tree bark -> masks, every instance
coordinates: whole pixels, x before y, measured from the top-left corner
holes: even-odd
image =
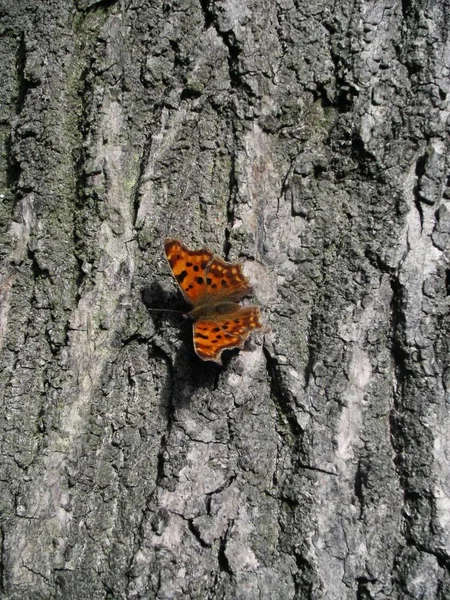
[[[229,599],[255,600],[450,599],[450,442],[449,291],[450,188],[448,178],[450,58],[448,1],[331,2],[187,0],[168,2],[75,0],[35,2],[3,0],[0,6],[2,97],[0,331],[1,360],[0,463],[1,550],[0,593],[2,599]],[[269,331],[257,333],[245,350],[226,353],[223,367],[199,360],[193,352],[191,326],[180,317],[151,310],[178,307],[180,296],[161,247],[166,236],[178,237],[191,248],[208,247],[229,261],[244,260]]]

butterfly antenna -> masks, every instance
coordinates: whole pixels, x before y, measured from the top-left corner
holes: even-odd
[[[147,310],[154,312],[167,312],[172,313],[181,314],[184,312],[180,310],[167,309],[163,309],[147,307]]]

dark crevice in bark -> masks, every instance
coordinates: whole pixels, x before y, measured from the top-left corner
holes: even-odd
[[[209,517],[211,514],[211,509],[212,493],[208,493],[205,497],[205,505],[206,513]]]
[[[211,9],[211,0],[200,0],[200,5],[203,13],[204,21],[204,29],[206,30],[213,26],[214,26],[214,21],[215,17],[214,13]]]
[[[304,464],[300,462],[296,463],[296,470],[302,469],[306,470],[325,474],[335,476],[337,476],[337,473],[318,467],[305,464]]]
[[[279,213],[281,200],[284,199],[284,201],[290,204],[291,212],[291,218],[296,216],[294,209],[294,195],[291,188],[292,176],[296,161],[296,158],[293,159],[291,158],[289,167],[286,172],[281,183],[280,193],[277,198],[277,214]]]
[[[231,31],[223,33],[216,27],[217,32],[224,42],[228,50],[228,62],[230,78],[230,83],[234,89],[243,89],[249,96],[253,95],[250,87],[242,81],[239,69],[239,58],[242,51],[240,47],[239,43],[236,39],[234,32]]]
[[[170,41],[169,39],[169,45],[173,52],[174,57],[173,62],[174,67],[183,67],[185,66],[185,62],[182,58],[180,52],[180,47],[179,43],[175,40],[171,39]]]
[[[351,156],[354,161],[359,167],[359,172],[363,179],[368,179],[369,181],[378,180],[382,177],[382,173],[379,168],[377,161],[373,154],[367,150],[365,144],[359,136],[353,135],[351,142]]]
[[[220,387],[221,377],[222,370],[226,370],[227,367],[230,361],[226,361],[226,353],[225,355],[222,359],[223,363],[222,366],[218,365],[214,365],[216,368],[214,379],[212,384],[212,388],[215,392]]]
[[[331,158],[329,172],[333,173],[336,184],[345,185],[349,175],[353,177],[355,172],[358,172],[358,177],[361,182],[367,182],[372,186],[374,181],[382,182],[383,174],[373,154],[367,150],[365,145],[361,138],[353,132],[348,131],[344,124],[338,121],[331,131],[328,141],[328,145],[333,153],[333,157]],[[351,163],[347,163],[350,159]]]
[[[431,432],[425,429],[410,391],[405,391],[412,386],[417,387],[418,381],[414,379],[414,374],[408,366],[411,359],[406,350],[405,330],[406,326],[404,308],[404,290],[397,277],[391,277],[393,296],[391,307],[392,319],[392,335],[391,350],[394,361],[395,378],[397,386],[394,392],[394,408],[389,418],[392,444],[395,451],[394,461],[403,493],[403,501],[405,508],[403,512],[403,533],[408,546],[412,546],[437,556],[434,546],[433,533],[436,510],[434,494],[428,490],[428,482],[432,473],[430,448],[433,444]],[[425,529],[422,538],[428,541],[419,547],[418,541],[421,529]],[[428,525],[422,524],[428,520]]]
[[[407,547],[416,549],[418,552],[433,556],[441,569],[443,569],[446,573],[450,572],[450,559],[445,549],[440,550],[425,544],[416,542],[416,540],[406,538]]]
[[[50,273],[48,269],[41,268],[37,259],[35,251],[30,249],[29,245],[27,248],[27,256],[30,261],[31,269],[32,274],[35,281],[41,278],[46,279],[50,277]]]
[[[235,429],[231,414],[227,417],[227,418],[226,422],[228,435],[227,441],[228,441],[229,446],[233,446],[235,441],[236,436],[235,433]]]
[[[81,289],[86,276],[86,274],[83,269],[83,261],[77,254],[75,249],[74,251],[74,256],[76,263],[77,267],[77,271],[75,280],[76,290],[74,301],[75,306],[77,306],[81,299]],[[75,226],[73,230],[74,232],[74,248],[76,248],[77,243],[76,241],[77,237],[75,233]]]
[[[214,27],[218,36],[222,39],[228,50],[228,63],[231,88],[244,91],[246,96],[254,96],[251,88],[241,79],[239,68],[240,55],[242,51],[233,31],[224,32],[220,30],[214,8],[209,0],[200,0],[200,4],[203,12],[205,29],[210,27]],[[227,260],[231,246],[231,231],[234,224],[237,188],[237,182],[235,166],[236,160],[235,152],[238,139],[235,126],[232,119],[232,124],[234,145],[231,155],[231,163],[229,181],[229,194],[227,206],[227,226],[225,232],[225,239],[223,247],[224,256]]]
[[[117,594],[114,588],[110,586],[107,582],[102,579],[101,583],[104,589],[105,593],[105,600],[114,600],[117,596]]]
[[[360,460],[358,460],[357,469],[355,475],[354,487],[354,491],[355,495],[358,500],[359,504],[359,518],[361,518],[363,514],[364,504],[364,495],[363,490],[366,483],[366,478],[367,480],[366,474],[362,469]]]
[[[82,267],[87,258],[85,250],[86,241],[85,228],[86,224],[85,213],[88,200],[87,196],[89,192],[88,175],[86,171],[87,158],[85,148],[88,147],[87,140],[89,132],[88,102],[88,98],[90,87],[88,75],[91,71],[91,65],[87,65],[81,74],[81,87],[80,91],[81,107],[77,125],[77,129],[80,135],[79,141],[79,145],[73,152],[73,159],[74,173],[76,178],[75,187],[74,209],[73,213],[72,234],[74,250],[74,256],[78,267],[75,281],[76,285],[75,305],[77,305],[81,299],[81,288],[88,275]]]
[[[315,310],[312,314],[310,321],[310,326],[308,329],[308,340],[307,344],[308,352],[308,359],[305,366],[304,373],[304,377],[305,383],[304,388],[307,389],[310,383],[310,380],[313,375],[313,369],[318,353],[317,344],[314,339],[314,335],[319,325],[318,316]]]
[[[386,264],[381,255],[379,251],[375,252],[373,250],[370,246],[366,246],[364,252],[365,256],[369,262],[370,265],[382,273],[387,274],[391,277],[397,278],[396,272],[395,268],[391,266]]]
[[[232,573],[228,560],[225,554],[226,544],[226,543],[223,538],[222,538],[220,542],[218,554],[218,561],[219,569],[221,572],[225,572],[231,575]]]
[[[233,30],[225,31],[221,30],[217,21],[217,16],[212,8],[210,0],[200,0],[200,4],[203,12],[204,18],[205,28],[213,26],[217,34],[223,41],[228,50],[228,62],[230,81],[232,88],[245,91],[246,95],[250,97],[254,95],[251,87],[242,80],[239,67],[240,57],[242,50]]]
[[[132,219],[133,228],[135,228],[138,232],[141,228],[136,225],[140,204],[141,193],[140,191],[143,180],[149,161],[152,144],[153,133],[150,133],[144,142],[139,163],[139,169],[132,195],[132,208],[133,212]],[[143,248],[139,235],[138,238],[138,242],[141,250],[146,250],[145,245]],[[155,118],[155,122],[159,122],[159,118]]]
[[[314,573],[314,567],[303,554],[297,551],[294,551],[294,556],[298,570],[297,574],[295,576],[295,598],[312,598],[313,588],[315,576]]]
[[[297,421],[291,405],[290,391],[285,387],[282,375],[280,372],[278,362],[270,354],[267,348],[263,347],[263,350],[266,360],[267,371],[270,379],[271,395],[275,403],[279,408],[285,417],[289,425],[291,431],[296,441],[302,436],[303,432]]]
[[[90,5],[86,7],[80,6],[84,3],[78,0],[75,4],[80,12],[84,15],[92,14],[109,8],[114,5],[118,4],[122,7],[122,0],[98,0]]]
[[[201,536],[200,532],[193,522],[193,520],[191,519],[185,519],[188,525],[188,528],[191,533],[195,538],[199,544],[202,548],[210,548],[211,544],[204,541]]]
[[[356,578],[357,585],[356,596],[356,600],[371,600],[373,597],[372,593],[370,590],[369,585],[373,585],[377,580],[374,578],[370,579],[366,577],[362,576]]]
[[[354,103],[354,99],[358,97],[358,92],[351,86],[350,86],[342,80],[341,83],[337,82],[337,90],[336,99],[334,103],[337,109],[340,114],[344,114],[348,113],[352,110]]]
[[[180,94],[180,100],[194,100],[202,96],[203,92],[199,90],[197,90],[191,87],[187,87],[182,90]]]
[[[316,83],[316,88],[312,91],[314,102],[320,102],[321,106],[325,109],[327,108],[334,107],[338,109],[338,105],[331,101],[328,97],[327,89],[325,85],[320,83]]]
[[[295,498],[286,495],[282,493],[278,494],[275,494],[265,490],[265,494],[272,498],[274,498],[279,501],[286,505],[290,508],[295,508],[300,506],[300,502]],[[277,488],[279,484],[278,480],[274,473],[273,482],[273,488]]]
[[[392,274],[390,280],[392,292],[391,309],[391,350],[393,359],[397,384],[397,391],[396,398],[401,400],[402,394],[402,389],[406,379],[407,367],[406,368],[407,354],[404,347],[405,339],[404,340],[406,324],[405,315],[403,305],[403,297],[404,289],[397,276]]]
[[[401,4],[403,16],[406,20],[410,21],[412,20],[416,21],[417,19],[419,6],[421,6],[417,0],[402,0]]]
[[[140,344],[147,344],[149,339],[145,336],[137,332],[125,338],[121,338],[121,340],[123,347],[125,347],[133,343],[133,342],[137,342]],[[134,385],[134,380],[133,383]]]
[[[0,593],[3,595],[5,592],[5,564],[4,541],[4,532],[2,526],[0,529]]]
[[[313,465],[309,464],[309,455],[306,449],[310,441],[305,439],[304,432],[298,421],[293,408],[295,401],[289,390],[285,385],[283,379],[283,375],[276,360],[272,358],[268,350],[263,348],[266,359],[267,369],[269,376],[271,392],[271,397],[274,403],[278,408],[279,412],[279,422],[277,426],[278,433],[285,441],[285,443],[291,446],[292,457],[296,472],[302,469],[324,473],[331,475],[336,475],[334,473]],[[286,435],[286,423],[290,433]]]
[[[426,174],[427,157],[426,153],[418,158],[416,164],[416,174],[417,178],[413,189],[414,201],[415,206],[419,214],[420,219],[421,231],[423,228],[423,224],[424,218],[422,204],[422,199],[420,193],[420,185],[422,177]]]
[[[157,356],[161,357],[167,366],[169,372],[163,395],[166,405],[166,430],[160,437],[159,450],[157,454],[157,464],[155,482],[155,489],[162,486],[166,476],[164,470],[165,464],[164,455],[172,430],[175,417],[174,410],[174,374],[171,360],[167,356],[161,349],[153,345],[152,347],[153,357]]]
[[[433,553],[438,563],[439,567],[441,567],[446,573],[450,573],[450,558],[448,554],[444,548],[442,551],[437,551]]]
[[[16,114],[19,114],[23,108],[27,92],[32,87],[31,82],[25,79],[26,54],[24,33],[20,35],[19,43],[17,48],[16,61],[17,84],[18,92],[17,90],[16,109]]]
[[[237,137],[234,123],[231,124],[233,136],[233,146],[230,159],[231,162],[229,176],[229,191],[227,203],[227,225],[225,231],[225,238],[223,246],[223,251],[226,261],[228,258],[231,247],[231,233],[235,219],[237,188],[238,187],[236,173],[236,153]]]
[[[336,53],[331,45],[330,50],[330,56],[334,66],[335,88],[335,96],[332,101],[328,97],[328,93],[325,87],[321,86],[317,86],[316,97],[320,97],[325,106],[334,106],[340,115],[348,113],[352,110],[354,103],[354,99],[359,96],[359,91],[350,83],[349,83],[341,73],[352,72],[352,67],[344,57]],[[330,25],[324,20],[324,25],[332,35],[336,37],[336,33]],[[347,40],[343,49],[343,53],[349,53]]]
[[[235,520],[231,520],[228,524],[227,529],[223,536],[221,536],[219,545],[218,554],[217,558],[220,571],[232,575],[233,573],[225,553],[226,549],[227,542],[233,525]]]
[[[135,533],[133,537],[133,549],[126,565],[125,572],[129,585],[133,578],[133,567],[137,554],[144,544],[145,536],[145,524],[149,521],[150,515],[154,515],[151,523],[153,531],[157,533],[158,529],[157,521],[162,522],[166,516],[163,510],[156,512],[151,508],[153,497],[153,493],[147,497],[145,506],[141,514],[139,522],[137,523]]]
[[[69,325],[69,321],[66,319],[64,323],[64,327],[63,332],[64,332],[63,343],[55,343],[51,336],[51,334],[48,327],[45,329],[44,336],[53,357],[58,357],[61,349],[61,347],[68,346],[69,344],[69,334],[70,330]],[[46,381],[50,387],[51,384],[51,380]],[[52,320],[50,316],[49,321],[51,325]]]
[[[10,198],[6,195],[2,202],[4,204],[9,201],[10,205],[10,217],[13,215],[14,209],[19,199],[25,195],[26,191],[25,189],[20,189],[20,194],[18,193],[19,187],[19,182],[22,170],[14,154],[12,137],[9,130],[5,137],[4,145],[6,168],[6,175],[5,179],[7,187],[11,192],[11,196]]]
[[[211,504],[211,498],[215,495],[219,494],[229,488],[236,479],[236,475],[231,475],[225,482],[212,491],[206,493],[206,497],[207,509],[209,515]]]
[[[393,461],[395,465],[403,493],[404,503],[406,492],[405,486],[407,476],[405,472],[404,450],[405,438],[408,434],[404,430],[403,401],[404,391],[404,387],[407,376],[407,365],[406,367],[407,355],[404,348],[405,315],[403,308],[403,288],[397,276],[391,275],[390,281],[392,290],[391,313],[391,351],[394,364],[395,383],[396,387],[393,394],[394,406],[389,415],[390,436],[395,455]]]
[[[5,136],[4,146],[6,170],[5,177],[6,189],[10,191],[10,194],[6,193],[2,199],[2,203],[4,206],[9,205],[9,210],[2,215],[0,234],[3,238],[4,233],[6,230],[6,224],[13,216],[14,209],[20,196],[17,192],[19,179],[21,174],[21,168],[14,156],[13,151],[13,146],[11,134],[8,130]],[[0,253],[0,261],[4,258]],[[0,252],[3,252],[3,248],[0,247]],[[2,240],[2,245],[4,248],[4,241]]]

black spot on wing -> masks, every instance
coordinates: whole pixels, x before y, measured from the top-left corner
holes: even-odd
[[[209,339],[209,336],[208,335],[204,335],[200,333],[197,333],[195,336],[195,338],[199,338],[207,340]]]
[[[182,284],[185,278],[188,274],[186,270],[184,270],[177,275],[176,274],[176,279],[179,284]]]

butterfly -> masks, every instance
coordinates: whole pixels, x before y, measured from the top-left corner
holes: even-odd
[[[252,331],[264,328],[260,322],[260,312],[257,306],[241,306],[238,301],[250,293],[252,288],[249,282],[243,274],[241,265],[228,263],[207,249],[189,250],[179,239],[167,239],[164,244],[165,252],[169,265],[186,301],[192,305],[192,310],[186,315],[194,320],[193,329],[194,348],[196,353],[202,360],[215,362],[221,364],[221,355],[224,350],[234,348],[241,348]]]

